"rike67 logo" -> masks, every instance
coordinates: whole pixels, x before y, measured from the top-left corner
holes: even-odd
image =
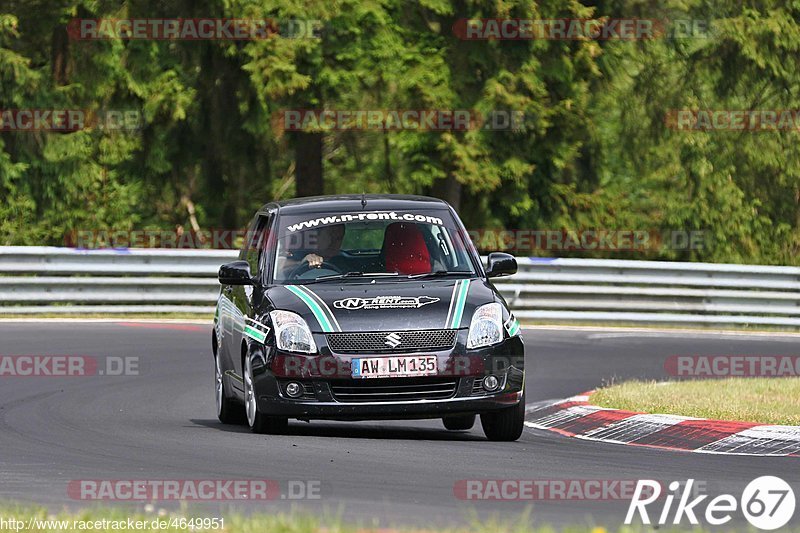
[[[717,526],[727,524],[739,510],[751,525],[762,530],[775,530],[787,524],[794,514],[796,502],[792,487],[783,479],[773,476],[763,476],[753,480],[746,486],[739,499],[730,494],[722,494],[705,503],[709,495],[699,495],[692,500],[694,479],[688,479],[684,485],[675,480],[668,485],[669,492],[663,499],[663,506],[658,514],[652,517],[656,524],[660,525],[684,523],[684,519],[693,525],[699,525],[698,515],[704,518],[705,524]],[[625,519],[625,525],[631,524],[638,513],[642,523],[648,525],[652,523],[647,508],[662,497],[662,484],[654,480],[639,480]],[[657,504],[651,507],[649,511],[658,511]],[[678,504],[673,509],[676,499]]]

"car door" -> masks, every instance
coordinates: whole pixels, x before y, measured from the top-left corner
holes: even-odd
[[[268,255],[269,231],[271,216],[267,213],[259,213],[251,225],[240,253],[240,259],[247,261],[250,266],[251,276],[259,282],[253,285],[246,285],[233,287],[230,294],[233,329],[230,339],[230,352],[233,365],[238,376],[243,376],[242,357],[242,348],[244,337],[245,318],[253,318],[254,299],[260,300],[263,296],[265,273],[265,259]]]

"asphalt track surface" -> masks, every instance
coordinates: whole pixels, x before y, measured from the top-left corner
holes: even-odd
[[[629,501],[465,501],[454,496],[454,483],[468,479],[607,480],[659,479],[663,481],[695,479],[704,484],[708,494],[739,494],[748,481],[763,475],[777,475],[789,482],[800,497],[800,463],[799,459],[704,455],[582,441],[528,428],[516,443],[492,443],[485,440],[478,424],[470,432],[447,432],[438,421],[358,422],[292,422],[287,436],[252,435],[245,427],[224,426],[216,420],[212,390],[213,362],[209,347],[210,326],[73,322],[0,322],[0,355],[58,354],[139,358],[139,375],[75,377],[0,377],[0,501],[32,502],[57,507],[82,508],[96,504],[72,499],[67,492],[69,481],[87,479],[269,479],[279,481],[283,492],[289,480],[320,481],[320,500],[204,503],[194,506],[206,515],[223,516],[232,509],[244,512],[306,511],[369,524],[435,527],[491,518],[514,519],[529,511],[526,519],[538,523],[620,525]],[[590,329],[525,329],[528,404],[571,396],[613,380],[636,378],[664,379],[664,360],[671,355],[766,354],[799,355],[800,336],[753,335]],[[800,509],[791,523],[798,526]]]

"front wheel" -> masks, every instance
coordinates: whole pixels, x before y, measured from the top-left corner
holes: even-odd
[[[443,420],[443,424],[446,429],[452,431],[463,431],[472,429],[476,418],[474,414],[472,415],[444,417]]]
[[[248,425],[252,432],[260,434],[278,434],[286,431],[288,427],[288,419],[284,417],[273,417],[267,416],[260,412],[257,402],[256,394],[254,389],[252,367],[250,357],[245,357],[244,382],[245,409]]]
[[[488,413],[481,414],[481,424],[487,438],[491,441],[516,441],[521,435],[524,428],[525,406],[525,395],[523,390],[522,398],[517,405]]]
[[[225,424],[241,424],[244,419],[242,411],[241,404],[237,404],[233,399],[228,396],[218,354],[215,358],[215,400],[218,419]]]

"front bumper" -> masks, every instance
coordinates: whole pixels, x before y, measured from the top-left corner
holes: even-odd
[[[319,355],[303,356],[278,352],[273,346],[265,349],[263,364],[253,363],[253,380],[260,411],[266,415],[303,419],[361,420],[372,419],[420,419],[483,413],[516,405],[520,400],[524,386],[524,347],[520,336],[509,338],[495,346],[474,350],[465,350],[466,331],[463,331],[452,350],[430,354],[437,356],[439,372],[437,376],[413,378],[389,378],[351,379],[349,371],[350,359],[364,355],[344,355],[331,353],[323,344]],[[437,384],[446,382],[453,392],[432,398],[422,394],[416,399],[407,399],[387,394],[377,394],[378,400],[370,400],[367,392],[356,400],[346,399],[340,391],[377,388],[393,382],[399,387],[418,387],[422,390],[435,389]],[[291,380],[303,386],[303,395],[297,399],[288,398],[285,387]],[[495,375],[500,383],[498,388],[489,392],[482,387],[483,377]]]

